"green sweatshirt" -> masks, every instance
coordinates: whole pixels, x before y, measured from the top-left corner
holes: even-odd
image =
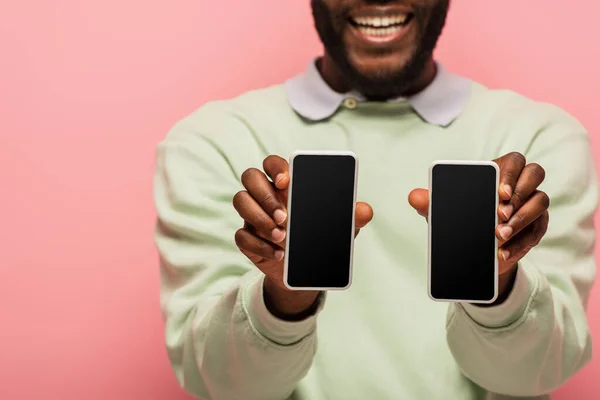
[[[239,400],[346,400],[413,399],[422,400],[495,399],[542,396],[556,389],[590,361],[592,348],[585,308],[595,275],[593,216],[598,202],[598,188],[588,135],[582,124],[556,106],[531,100],[507,90],[491,90],[479,84],[442,74],[428,92],[412,98],[381,103],[365,101],[355,94],[337,95],[329,91],[312,71],[283,84],[253,91],[232,99],[209,102],[178,122],[158,146],[154,195],[158,219],[155,240],[160,257],[161,299],[168,355],[178,381],[187,392],[200,399]],[[251,167],[261,168],[264,157],[275,154],[287,158],[294,150],[353,150],[359,157],[358,199],[372,205],[375,217],[355,241],[353,284],[349,290],[330,292],[323,296],[316,314],[300,322],[281,321],[270,314],[262,300],[263,275],[235,246],[234,233],[243,223],[231,203],[235,193],[244,189],[239,180],[243,171]],[[487,308],[461,303],[433,302],[427,295],[427,222],[410,207],[406,198],[413,188],[428,188],[428,166],[436,159],[491,160],[516,150],[546,169],[546,179],[540,188],[551,197],[549,228],[543,240],[520,262],[514,287],[504,304]]]

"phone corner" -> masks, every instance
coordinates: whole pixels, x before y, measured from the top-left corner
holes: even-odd
[[[498,164],[494,161],[488,161],[487,164],[488,165],[494,168],[497,174],[499,174],[500,170],[500,168]]]
[[[467,301],[464,302],[468,303],[477,304],[490,305],[494,303],[498,300],[499,296],[499,293],[496,291],[492,298],[485,300],[473,301],[475,300]]]
[[[353,281],[352,276],[351,276],[348,281],[348,282],[344,287],[340,287],[339,290],[341,291],[345,291],[350,289],[352,285]]]
[[[441,298],[437,298],[431,295],[429,295],[430,300],[437,303],[449,303],[456,302],[453,300],[445,299]]]
[[[295,150],[291,152],[288,157],[288,163],[291,169],[292,164],[296,157],[302,155],[304,152],[301,150]]]
[[[428,168],[431,173],[433,170],[437,165],[444,164],[444,161],[439,159],[431,162],[430,163]]]
[[[488,304],[491,304],[496,302],[500,296],[499,287],[499,278],[498,271],[499,271],[497,258],[496,257],[495,264],[495,269],[494,274],[495,272],[494,292],[491,299],[488,300]]]
[[[351,150],[347,150],[346,153],[349,156],[353,158],[357,161],[358,161],[359,157],[356,152],[355,152]]]
[[[427,294],[430,300],[433,301],[438,302],[439,300],[434,297],[431,293],[432,292],[428,291]]]
[[[354,161],[355,167],[355,171],[358,171],[359,166],[360,162],[359,156],[355,153],[351,151],[350,150],[349,155]],[[358,179],[358,177],[355,178]]]
[[[431,286],[428,286],[427,290],[427,294],[430,300],[436,302],[442,302],[442,300],[437,298],[433,295],[431,290]]]
[[[286,277],[284,277],[283,282],[284,286],[289,290],[292,291],[297,291],[302,289],[290,285]]]

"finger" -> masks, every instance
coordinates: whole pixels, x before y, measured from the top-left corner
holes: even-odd
[[[408,201],[410,205],[422,216],[426,218],[428,217],[429,201],[429,191],[425,189],[415,189],[409,193]]]
[[[372,207],[368,204],[364,202],[357,202],[356,206],[355,215],[355,229],[356,233],[361,229],[365,227],[373,218],[373,211]]]
[[[518,179],[526,163],[525,157],[521,154],[517,152],[512,152],[496,160],[495,160],[500,168],[499,187],[499,195],[501,200],[508,201],[511,197]]]
[[[290,180],[289,175],[289,167],[288,162],[284,159],[280,157],[275,155],[271,155],[266,158],[263,162],[263,168],[266,174],[268,175],[275,185],[277,189],[284,190],[282,189],[287,189]]]
[[[243,172],[241,179],[242,183],[250,194],[258,203],[262,208],[276,223],[280,225],[284,223],[287,217],[286,209],[275,189],[263,172],[255,168],[250,168]]]
[[[547,211],[550,201],[546,193],[540,191],[536,191],[521,208],[519,208],[506,224],[499,225],[496,230],[497,237],[504,242],[509,240],[529,225]]]
[[[513,191],[513,194],[510,200],[508,207],[512,206],[512,210],[513,212],[519,209],[527,200],[544,180],[545,178],[545,171],[539,164],[533,163],[524,167]]]
[[[268,176],[271,178],[276,188],[282,202],[287,208],[288,196],[288,189],[290,182],[289,169],[289,165],[287,161],[279,156],[271,155],[263,160],[263,168]]]
[[[501,260],[509,262],[515,262],[523,257],[534,247],[539,244],[539,243],[547,231],[549,220],[549,215],[547,210],[542,215],[503,246],[501,247],[500,252]]]
[[[249,255],[255,255],[266,259],[279,261],[283,259],[284,254],[283,250],[272,243],[261,238],[252,233],[248,230],[242,228],[237,231],[235,235],[235,243],[242,252],[250,258]],[[251,258],[254,263],[255,261]]]
[[[268,238],[276,243],[282,242],[285,238],[285,230],[277,226],[273,220],[250,194],[246,191],[240,191],[233,197],[233,204],[241,218],[255,229],[261,233],[263,237]]]

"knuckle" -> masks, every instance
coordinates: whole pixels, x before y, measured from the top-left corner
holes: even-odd
[[[256,221],[254,222],[256,225],[257,230],[261,230],[265,233],[269,232],[273,229],[275,228],[275,223],[267,216],[263,214],[265,213],[260,213],[255,217]]]
[[[279,166],[284,160],[280,157],[276,155],[270,155],[264,159],[263,162],[263,169],[266,171],[271,171]]]
[[[513,224],[517,227],[521,227],[525,226],[527,221],[523,213],[516,213],[513,218],[514,218],[515,223]]]
[[[287,161],[281,157],[276,155],[270,155],[263,160],[263,168],[267,174],[271,175],[275,175],[282,172],[286,171]]]
[[[517,187],[514,192],[512,198],[514,205],[518,207],[521,204],[525,201],[525,197],[521,190],[520,191]]]
[[[518,176],[516,172],[511,170],[506,170],[504,173],[504,179],[506,183],[512,183],[514,186],[514,184],[517,180]]]
[[[233,203],[236,208],[239,208],[244,202],[245,197],[247,192],[243,190],[242,190],[238,192],[233,196]]]
[[[260,172],[258,169],[254,168],[250,168],[245,170],[242,174],[241,179],[242,183],[245,185],[249,182]]]
[[[550,199],[548,195],[545,192],[541,191],[537,193],[540,198],[540,202],[542,205],[544,209],[548,209],[550,205]]]
[[[535,242],[536,244],[540,242],[543,237],[546,233],[548,228],[548,222],[547,213],[544,213],[536,222],[534,228],[535,238]]]
[[[541,239],[541,232],[539,227],[538,224],[534,224],[534,226],[532,230],[532,243],[538,243]]]
[[[519,165],[525,165],[526,161],[526,159],[521,153],[517,152],[512,152],[508,154],[508,158],[514,163],[518,164]]]
[[[264,254],[265,253],[269,252],[271,250],[271,246],[264,240],[259,240],[258,244],[258,248],[260,252]]]
[[[272,166],[276,161],[278,156],[270,155],[263,160],[263,168],[266,169],[270,166]]]
[[[535,178],[541,182],[545,179],[545,172],[544,168],[540,165],[536,163],[528,164],[528,168],[530,169],[530,172],[533,176]]]
[[[266,193],[263,199],[263,203],[264,205],[267,209],[267,211],[275,210],[279,206],[279,202],[275,195],[273,193],[267,192],[269,193]]]
[[[245,234],[245,230],[242,228],[240,228],[240,229],[236,231],[234,237],[236,245],[241,248],[244,244],[246,235]]]
[[[540,240],[541,240],[543,236],[547,233],[548,225],[547,221],[544,221],[542,224],[541,228],[539,229],[540,231]]]
[[[507,170],[503,172],[506,179],[510,181],[515,179],[517,176],[515,172],[516,171],[511,170]]]

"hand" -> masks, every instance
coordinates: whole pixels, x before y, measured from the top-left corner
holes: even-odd
[[[550,202],[548,195],[537,189],[545,177],[545,171],[540,165],[533,163],[528,165],[524,156],[520,153],[512,152],[493,161],[500,167],[499,188],[499,206],[497,211],[500,222],[496,229],[496,235],[499,241],[499,299],[504,299],[511,290],[518,262],[534,247],[540,242],[547,230],[549,219],[548,209]],[[409,195],[408,201],[417,212],[426,218],[428,213],[429,199],[428,191],[424,189],[415,189]]]
[[[235,233],[235,241],[241,252],[249,258],[266,276],[264,286],[265,298],[274,308],[273,312],[280,314],[299,314],[308,309],[313,305],[319,292],[311,291],[291,291],[283,284],[283,262],[285,247],[288,187],[290,182],[288,163],[285,159],[273,155],[266,158],[263,163],[265,173],[255,168],[248,169],[242,174],[241,181],[246,190],[238,192],[233,199],[233,205],[244,221],[244,226]],[[373,211],[368,204],[359,202],[356,206],[356,234],[373,218]]]

